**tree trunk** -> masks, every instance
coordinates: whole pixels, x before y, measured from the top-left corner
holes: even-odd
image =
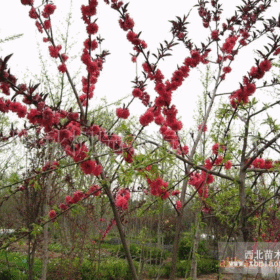
[[[173,244],[172,255],[172,259],[171,272],[169,278],[171,280],[175,280],[176,268],[177,261],[178,257],[178,253],[180,238],[182,221],[183,217],[183,211],[179,211],[176,220],[176,224],[174,240]],[[187,181],[185,180],[183,184],[183,188],[181,196],[181,201],[183,206],[185,202],[185,195],[184,195],[186,191]]]
[[[112,208],[114,216],[119,233],[122,244],[124,248],[127,260],[129,265],[133,280],[138,280],[138,278],[136,270],[134,265],[133,262],[129,247],[126,240],[125,235],[120,218],[120,217],[115,205],[113,196],[111,191],[109,187],[106,184],[105,189],[105,191],[109,199],[111,208]]]
[[[48,235],[49,223],[46,223],[43,227],[44,231],[43,232],[43,239],[42,258],[43,258],[42,263],[41,280],[46,280],[47,276],[48,256],[48,248],[49,242]],[[48,206],[50,197],[51,183],[51,173],[49,173],[46,184],[45,185],[45,189],[46,193],[45,202],[43,206],[43,211],[42,215],[44,216],[47,215],[48,211]],[[50,164],[53,158],[52,156],[54,152],[54,147],[49,142],[49,152],[50,162],[49,160]]]
[[[29,280],[33,280],[34,277],[33,273],[33,269],[35,257],[36,244],[37,244],[36,240],[35,239],[33,243],[32,241],[32,237],[29,233],[28,244],[28,257],[27,255],[28,261],[27,260],[28,268],[28,278]]]
[[[48,243],[49,245],[48,231],[49,227],[47,222],[44,226],[43,237],[42,259],[42,265],[41,280],[46,280],[47,275],[48,257]],[[49,200],[50,192],[50,187],[47,183],[46,190],[46,203],[44,204],[43,215],[43,216],[47,214],[48,208],[47,210],[47,205]]]
[[[196,223],[194,239],[193,244],[192,253],[191,270],[191,276],[192,280],[197,280],[197,257],[199,241],[200,236],[199,232],[200,218],[200,213],[197,213],[196,216]]]

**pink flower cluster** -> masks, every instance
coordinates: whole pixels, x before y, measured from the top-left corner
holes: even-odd
[[[40,33],[43,33],[43,28],[48,31],[51,27],[51,24],[50,17],[54,12],[56,10],[56,6],[52,4],[46,4],[43,11],[42,12],[42,16],[46,19],[43,24],[43,25],[38,21],[36,19],[40,18],[40,13],[36,11],[36,9],[32,6],[29,12],[29,14],[30,18],[35,19],[36,21],[35,24],[37,28]],[[61,45],[55,46],[56,45],[51,45],[50,47],[49,45],[49,50],[50,56],[54,58],[58,58],[59,57],[59,53],[61,49]],[[65,63],[65,62],[68,58],[65,54],[61,54],[61,58],[63,62],[62,64],[58,66],[58,70],[63,73],[65,73],[67,69]],[[43,38],[44,43],[45,42],[51,42],[50,38]],[[49,36],[49,35],[46,30],[47,35]],[[33,0],[32,0],[32,4],[31,5],[33,4]],[[29,2],[27,1],[26,1],[24,2]]]
[[[178,190],[173,190],[171,195],[174,196],[180,194],[180,191]]]
[[[214,176],[203,171],[200,174],[199,172],[193,173],[191,174],[188,183],[196,188],[200,197],[207,198],[208,196],[208,185],[214,182]]]
[[[89,3],[89,5],[85,6],[86,5],[82,5],[81,10],[82,14],[82,18],[86,24],[88,24],[89,27],[91,23],[90,18],[95,15],[96,15],[96,8],[98,4],[97,0],[90,0]],[[89,29],[91,28],[90,26]],[[88,30],[88,27],[87,28]]]
[[[86,65],[88,74],[88,78],[83,77],[82,80],[83,90],[83,94],[79,97],[81,102],[83,106],[88,106],[88,100],[93,97],[93,93],[97,79],[102,68],[103,62],[102,58],[92,59],[90,54],[91,50],[95,50],[98,46],[97,40],[91,40],[91,35],[96,34],[98,30],[98,26],[95,22],[91,22],[91,17],[96,15],[96,10],[98,3],[96,0],[90,0],[87,6],[82,5],[81,10],[83,19],[86,25],[86,29],[89,36],[89,38],[84,41],[84,46],[83,53],[81,57],[81,61]]]
[[[51,164],[48,162],[43,166],[41,170],[43,171],[52,170],[53,170],[59,167],[59,162],[55,161],[54,160]]]
[[[4,113],[8,113],[10,111],[16,113],[17,113],[18,117],[21,118],[25,117],[27,113],[27,107],[23,105],[18,102],[13,102],[9,100],[10,99],[5,100],[2,98],[0,98],[0,111]],[[1,84],[0,87],[1,89]]]
[[[44,9],[42,13],[42,15],[44,18],[48,18],[49,16],[53,14],[56,8],[56,6],[52,4],[46,4],[44,7]]]
[[[132,18],[130,17],[128,13],[122,18],[124,19],[120,19],[119,22],[121,28],[125,31],[132,30],[134,26],[134,22]]]
[[[54,223],[54,221],[55,217],[56,219],[56,214],[55,210],[50,210],[48,215],[50,219],[52,219]]]
[[[59,208],[63,211],[67,210],[68,209],[70,205],[78,203],[81,200],[85,198],[87,198],[91,195],[98,196],[101,194],[101,188],[97,185],[92,185],[87,192],[87,193],[82,192],[84,191],[78,190],[74,192],[72,197],[70,196],[66,196],[65,199],[65,203],[60,203]],[[57,215],[55,210],[51,210],[49,213],[49,217],[54,220],[55,219]]]
[[[226,40],[221,49],[223,53],[232,54],[232,52],[237,40],[237,37],[233,35],[230,35]]]
[[[180,210],[182,208],[182,204],[180,200],[176,201],[176,202],[175,206],[177,210]]]
[[[159,177],[157,179],[153,180],[147,179],[147,182],[150,188],[150,191],[152,195],[157,196],[163,199],[164,200],[169,197],[168,186],[168,182],[163,181],[163,179]]]
[[[212,150],[213,154],[218,155],[219,149],[225,150],[225,146],[222,145],[222,147],[219,143],[215,143],[212,147]]]
[[[203,127],[203,129],[202,126],[202,124],[199,124],[198,129],[199,130],[200,130],[202,127],[202,133],[203,132],[206,132],[207,131],[207,127],[206,123]]]
[[[126,119],[128,118],[130,114],[128,109],[126,108],[117,108],[116,110],[116,114],[118,118]]]
[[[280,162],[276,161],[273,164],[273,161],[269,159],[257,158],[252,162],[252,166],[255,168],[266,169],[268,169],[266,170],[271,169],[275,167],[275,165],[279,163]]]
[[[81,170],[82,170],[84,174],[88,175],[92,174],[91,175],[99,176],[102,172],[103,170],[101,165],[96,165],[96,162],[92,160],[87,160],[81,163]]]
[[[124,210],[126,210],[128,207],[128,201],[130,198],[130,193],[129,189],[120,189],[117,194],[116,198],[115,203],[116,206],[123,209]]]
[[[247,104],[249,101],[249,96],[251,96],[256,90],[256,86],[253,82],[254,79],[260,79],[264,76],[265,72],[268,72],[271,68],[272,66],[270,61],[268,60],[264,60],[256,67],[252,67],[249,73],[249,78],[245,76],[244,75],[243,81],[243,85],[230,96],[230,102],[233,108],[237,108],[235,107],[242,102],[244,103],[242,104]]]
[[[203,26],[206,28],[210,27],[209,26],[209,24],[211,20],[211,15],[210,11],[205,8],[206,7],[201,5],[199,8],[198,12],[200,17],[202,18],[203,22]]]

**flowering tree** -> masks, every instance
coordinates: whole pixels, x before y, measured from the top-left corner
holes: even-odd
[[[86,178],[93,178],[97,182],[84,191],[78,190],[66,196],[65,201],[59,205],[59,210],[52,209],[49,213],[49,218],[53,221],[80,201],[101,194],[108,197],[114,218],[110,227],[117,226],[130,268],[133,280],[138,278],[125,237],[122,222],[123,214],[128,208],[131,195],[131,180],[133,176],[145,180],[145,189],[153,196],[172,202],[176,215],[176,228],[173,249],[171,280],[175,278],[175,273],[184,208],[197,195],[201,203],[201,212],[211,212],[211,202],[208,194],[224,181],[238,189],[240,213],[239,217],[240,238],[246,242],[250,239],[248,219],[260,206],[250,212],[247,191],[253,178],[252,190],[257,184],[259,174],[279,172],[279,163],[275,160],[261,158],[269,149],[273,148],[279,138],[279,128],[275,121],[267,119],[270,130],[266,137],[250,138],[250,126],[254,117],[258,116],[280,103],[278,99],[260,108],[253,96],[257,89],[279,85],[278,78],[259,86],[259,81],[272,69],[272,60],[280,54],[280,38],[277,34],[280,23],[280,18],[263,19],[263,15],[272,5],[270,0],[245,1],[231,18],[221,24],[222,7],[219,1],[198,1],[197,7],[203,26],[209,30],[209,37],[198,47],[192,41],[187,32],[187,15],[172,21],[171,39],[161,44],[153,60],[141,35],[134,27],[134,21],[128,11],[128,4],[116,0],[104,1],[120,14],[119,24],[126,34],[133,47],[132,63],[144,58],[142,77],[135,77],[131,100],[128,104],[116,109],[116,121],[107,127],[90,116],[89,102],[93,96],[96,84],[109,54],[107,50],[96,51],[104,39],[96,36],[98,29],[95,17],[98,5],[97,0],[89,0],[87,4],[80,7],[87,35],[84,42],[81,60],[86,70],[86,75],[82,77],[82,88],[77,89],[67,65],[68,53],[62,53],[62,46],[57,43],[53,35],[52,18],[55,14],[56,6],[48,1],[37,7],[34,0],[21,0],[21,3],[29,8],[29,14],[39,32],[46,36],[42,39],[48,46],[50,57],[59,61],[58,71],[67,77],[78,109],[63,108],[63,94],[58,103],[51,106],[47,95],[37,93],[37,85],[19,83],[14,75],[7,69],[11,54],[0,60],[0,88],[5,97],[0,99],[0,111],[4,113],[12,112],[29,123],[20,131],[11,130],[10,135],[1,136],[2,142],[14,136],[26,137],[31,130],[36,130],[38,134],[38,145],[58,143],[61,150],[83,173]],[[181,134],[183,123],[178,116],[178,111],[172,101],[173,94],[189,76],[194,68],[210,63],[216,66],[215,84],[210,93],[206,108],[197,132],[191,134],[191,141],[188,146]],[[248,45],[266,35],[270,41],[263,51],[257,50],[260,57],[244,76],[240,86],[227,93],[219,93],[219,86],[227,81],[233,63],[237,60],[239,52]],[[168,178],[162,175],[158,167],[158,162],[167,159],[161,154],[141,154],[142,150],[138,146],[143,139],[145,144],[151,144],[168,154],[171,159],[180,161],[183,168],[181,179],[171,185]],[[130,117],[129,105],[139,99],[142,103],[144,110],[139,119],[140,129],[124,138],[116,132],[116,124]],[[177,68],[170,79],[166,79],[158,65],[178,43],[186,47],[188,55]],[[144,129],[153,122],[158,126],[163,144],[158,141],[145,138],[143,134]],[[219,99],[227,95],[230,99],[221,106],[212,130],[208,119]],[[116,164],[110,173],[102,161],[103,154],[96,148],[101,144],[108,151],[108,155]],[[210,149],[206,145],[202,159],[199,149],[200,144],[208,130],[214,132],[210,135],[213,142]],[[51,172],[60,166],[60,162],[55,160],[42,167],[40,173],[34,171],[37,177],[44,172]],[[152,81],[157,95],[153,99],[146,89],[147,81]],[[234,127],[238,123],[242,128],[238,143],[234,138]],[[180,194],[180,200],[170,199],[171,193],[175,197]],[[118,189],[114,193],[113,184],[118,181]],[[265,21],[262,27],[255,29],[261,21]],[[29,181],[23,179],[28,189]],[[196,279],[195,268],[192,277]],[[187,196],[188,189],[193,191]],[[217,57],[211,59],[210,54]]]

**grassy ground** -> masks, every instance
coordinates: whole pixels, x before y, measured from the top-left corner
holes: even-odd
[[[18,252],[0,251],[0,279],[24,279],[22,280],[28,279],[27,274],[28,269],[27,264],[27,256]],[[35,279],[39,279],[41,270],[41,260],[37,259],[35,259],[34,270]],[[8,278],[3,278],[6,277]]]
[[[131,279],[129,268],[119,245],[113,245],[106,243],[101,244],[100,264],[98,266],[99,252],[97,244],[86,244],[82,262],[78,257],[80,252],[74,250],[68,256],[69,248],[64,247],[59,243],[50,243],[49,248],[48,280],[73,280],[77,279],[90,280],[95,280],[99,279],[106,280],[110,279],[121,280],[127,280]],[[0,251],[0,280],[17,279],[23,280],[27,279],[27,257],[26,253],[27,245],[23,244],[18,246],[10,247],[8,251]],[[149,262],[144,265],[141,280],[148,279],[155,279],[159,272],[162,277],[168,275],[170,271],[170,261],[171,257],[170,253],[165,252],[164,262],[161,265]],[[37,249],[34,270],[35,280],[40,279],[41,267],[41,261],[42,253],[40,248]],[[134,257],[137,270],[139,272],[139,265],[144,264],[138,261],[139,249],[137,245],[131,245],[131,251]],[[186,272],[186,261],[180,261],[180,269],[182,277]],[[153,257],[157,257],[158,255],[154,248],[150,248],[148,257],[152,257],[150,253],[154,253]],[[89,249],[95,251],[91,256],[86,253]],[[208,274],[207,278],[200,279],[218,279],[212,278]]]

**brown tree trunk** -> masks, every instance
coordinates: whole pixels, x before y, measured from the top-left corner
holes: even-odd
[[[49,223],[47,223],[42,227],[44,228],[43,235],[43,243],[42,256],[43,258],[42,263],[41,280],[46,280],[47,276],[48,256],[48,250],[49,240],[48,235]],[[45,185],[45,191],[46,193],[45,202],[43,206],[43,210],[42,214],[43,216],[47,215],[48,211],[48,206],[50,197],[51,185],[51,173],[49,173],[46,184]],[[49,144],[49,160],[50,164],[53,159],[54,147],[50,142]]]
[[[48,231],[49,227],[47,222],[44,226],[43,237],[42,259],[42,265],[41,280],[46,280],[47,275],[48,257],[48,243],[49,245]],[[47,205],[49,200],[50,190],[50,185],[49,187],[47,183],[46,190],[46,203],[44,204],[43,215],[43,216],[47,214]]]
[[[127,260],[129,265],[133,280],[138,280],[138,278],[136,270],[134,265],[133,262],[129,247],[126,240],[125,235],[120,218],[120,216],[117,210],[115,205],[113,196],[111,191],[109,187],[106,184],[105,189],[105,191],[109,199],[111,208],[112,208],[114,216],[119,233],[122,244],[124,248]]]
[[[200,213],[197,213],[196,215],[195,228],[195,232],[193,244],[192,253],[191,270],[191,279],[193,280],[197,280],[197,257],[199,241],[200,236],[199,232],[200,218]]]
[[[175,280],[176,268],[177,261],[178,257],[178,253],[180,238],[181,232],[181,228],[183,215],[183,211],[179,211],[178,215],[176,218],[175,236],[174,237],[172,253],[172,259],[171,272],[169,278],[169,279],[174,280]],[[183,206],[185,201],[185,196],[181,196],[181,201]],[[182,193],[184,190],[184,185],[186,189],[187,181],[185,180],[183,185],[183,189]]]
[[[181,227],[184,212],[183,209],[185,205],[185,198],[187,186],[187,183],[188,179],[184,179],[183,186],[180,198],[183,207],[179,213],[176,219],[176,224],[175,235],[173,245],[172,264],[170,276],[169,280],[175,280],[176,266],[177,261],[178,257],[178,251],[180,239]],[[206,111],[206,112],[202,125],[202,127],[206,124],[213,106],[215,97],[216,97],[218,85],[218,81],[219,79],[217,78],[210,102]],[[189,159],[192,160],[196,152],[197,148],[198,145],[201,140],[202,134],[202,128],[198,133],[198,134],[194,142],[194,144],[190,153]],[[188,165],[186,169],[186,174],[190,174],[189,173],[192,167],[191,165]],[[218,72],[217,77],[219,77],[221,73],[221,67],[219,67],[219,71]]]

